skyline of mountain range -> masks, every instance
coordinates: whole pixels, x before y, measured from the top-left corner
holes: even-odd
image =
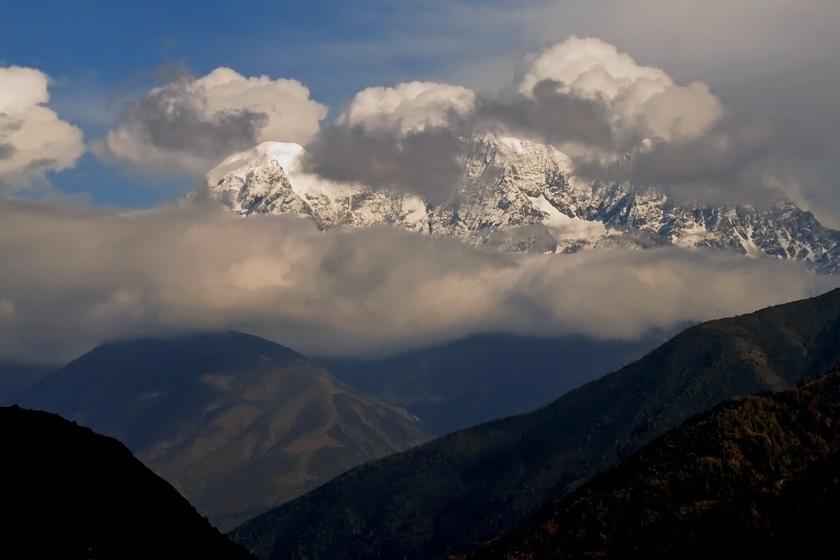
[[[653,248],[673,246],[689,249],[716,249],[752,257],[789,259],[806,263],[823,273],[834,274],[840,272],[840,232],[823,227],[810,212],[800,210],[792,201],[782,199],[760,208],[744,205],[703,205],[689,201],[675,202],[654,187],[639,187],[627,182],[589,182],[575,175],[573,161],[554,147],[516,138],[477,133],[460,138],[453,155],[463,169],[451,188],[438,202],[414,193],[370,187],[360,183],[340,183],[321,178],[308,169],[306,150],[300,145],[268,142],[244,152],[231,155],[206,175],[204,187],[190,193],[189,198],[208,198],[243,216],[289,214],[309,218],[322,230],[346,226],[392,225],[412,232],[458,239],[472,245],[487,246],[502,251],[570,254],[584,249]]]

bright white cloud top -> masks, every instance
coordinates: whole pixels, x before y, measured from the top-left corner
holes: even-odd
[[[706,132],[724,112],[719,100],[711,94],[707,85],[700,82],[694,82],[687,86],[679,86],[661,69],[637,64],[629,54],[620,52],[616,47],[596,38],[579,38],[574,36],[543,51],[536,59],[520,84],[520,92],[530,95],[536,85],[545,80],[557,82],[558,92],[586,99],[602,101],[608,108],[612,125],[616,132],[637,132],[650,139],[667,141],[694,138]]]
[[[336,121],[337,125],[354,126],[361,126],[371,129],[386,128],[404,131],[421,130],[428,126],[445,126],[450,124],[452,117],[468,115],[474,108],[476,97],[475,92],[460,86],[440,83],[416,81],[398,84],[394,87],[371,87],[357,93]]]
[[[56,113],[46,105],[50,98],[48,88],[50,81],[47,75],[36,69],[13,66],[0,69],[0,189],[7,190],[21,189],[44,181],[46,172],[63,170],[73,166],[85,150],[82,133],[80,129],[60,119]]]

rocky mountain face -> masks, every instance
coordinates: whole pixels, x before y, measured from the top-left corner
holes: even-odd
[[[204,515],[222,529],[229,529],[248,518],[294,498],[357,465],[408,448],[427,439],[408,414],[358,394],[334,380],[325,370],[288,348],[242,332],[192,334],[169,339],[143,339],[105,343],[49,375],[17,399],[22,406],[54,412],[125,443],[140,460],[173,485]]]
[[[824,228],[812,215],[786,200],[764,209],[747,206],[700,206],[673,202],[663,193],[622,183],[589,183],[575,176],[571,160],[553,147],[525,140],[487,135],[466,138],[458,155],[465,172],[446,201],[435,205],[415,195],[355,185],[333,183],[306,172],[302,165],[303,147],[293,144],[269,142],[230,157],[208,173],[204,187],[193,194],[220,201],[231,210],[242,215],[261,214],[293,214],[310,218],[321,228],[389,224],[423,234],[454,237],[475,245],[486,245],[503,251],[568,253],[590,248],[647,248],[671,245],[687,248],[710,248],[727,250],[753,257],[770,257],[803,261],[826,273],[840,273],[840,232]]]

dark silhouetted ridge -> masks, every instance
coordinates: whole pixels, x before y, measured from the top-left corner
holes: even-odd
[[[0,444],[4,453],[0,465],[0,479],[2,486],[2,506],[0,556],[5,559],[128,559],[167,558],[248,559],[251,555],[216,530],[170,485],[150,471],[118,441],[95,433],[52,414],[13,407],[0,408]]]

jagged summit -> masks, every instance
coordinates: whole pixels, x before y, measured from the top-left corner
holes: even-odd
[[[806,262],[827,273],[840,273],[840,232],[823,227],[810,212],[803,211],[790,201],[781,201],[766,210],[745,206],[702,206],[674,203],[662,192],[625,183],[589,183],[576,176],[570,158],[553,147],[521,139],[486,134],[466,138],[458,155],[465,171],[445,202],[433,206],[418,195],[372,188],[363,185],[332,182],[306,172],[301,164],[305,149],[296,144],[266,142],[250,150],[230,156],[207,174],[204,190],[209,198],[218,200],[237,214],[293,214],[310,218],[321,228],[388,224],[428,235],[454,237],[475,245],[486,245],[503,251],[568,253],[590,248],[632,247],[642,249],[667,245],[689,248],[705,247],[731,251],[753,257],[772,257]]]

